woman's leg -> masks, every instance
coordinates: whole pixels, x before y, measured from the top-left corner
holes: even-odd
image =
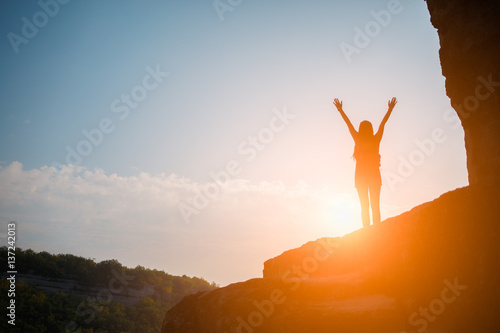
[[[381,185],[374,185],[376,186],[371,186],[369,187],[370,197],[370,202],[371,206],[373,223],[374,225],[380,222],[381,218],[380,207],[380,199]]]
[[[366,186],[358,186],[356,187],[358,194],[359,198],[361,207],[361,212],[363,227],[367,227],[370,225],[369,206],[368,187]]]

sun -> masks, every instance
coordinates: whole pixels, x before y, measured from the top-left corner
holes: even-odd
[[[337,236],[342,236],[353,231],[358,229],[362,226],[360,214],[359,202],[349,195],[329,195],[325,200],[325,215],[324,213],[325,222],[329,229]]]

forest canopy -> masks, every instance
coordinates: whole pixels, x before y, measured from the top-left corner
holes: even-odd
[[[73,332],[94,333],[119,332],[159,332],[165,312],[187,295],[198,292],[212,290],[218,287],[214,282],[210,283],[202,278],[170,275],[162,271],[149,269],[139,266],[132,268],[125,267],[115,259],[97,262],[93,259],[85,258],[69,254],[51,254],[47,252],[36,252],[30,249],[24,250],[17,248],[16,253],[16,266],[17,270],[16,295],[17,318],[15,327],[2,320],[0,331],[8,332]],[[110,281],[116,280],[115,291],[120,290],[118,280],[122,276],[127,277],[125,288],[137,290],[147,287],[151,292],[146,296],[139,299],[133,304],[120,303],[117,298],[105,298],[97,290],[109,292]],[[28,275],[54,281],[63,280],[71,280],[76,282],[80,289],[89,290],[89,296],[75,295],[70,289],[58,293],[39,288],[35,285],[23,281],[23,277]],[[5,296],[9,289],[9,283],[3,275],[0,284],[0,293]],[[3,263],[7,263],[7,247],[0,247],[0,257]],[[7,308],[8,299],[2,296],[0,303],[0,307]]]

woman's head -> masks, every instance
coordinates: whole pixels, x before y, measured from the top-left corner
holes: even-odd
[[[359,132],[360,136],[365,137],[369,137],[374,135],[373,131],[373,127],[370,121],[365,120],[361,122],[359,126]]]

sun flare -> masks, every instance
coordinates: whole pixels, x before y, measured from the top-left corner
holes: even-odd
[[[353,231],[358,229],[362,226],[361,223],[359,208],[359,202],[350,196],[335,197],[329,196],[325,201],[325,219],[327,224],[334,232],[336,236],[342,236]]]

